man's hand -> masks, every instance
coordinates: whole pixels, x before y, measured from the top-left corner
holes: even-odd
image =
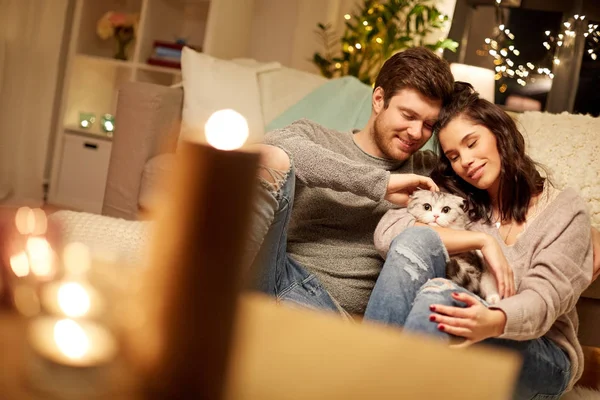
[[[419,188],[422,189],[434,191],[439,191],[438,187],[431,178],[415,174],[391,174],[388,185],[386,194],[384,198],[391,203],[404,207],[408,204],[410,194]]]
[[[593,264],[593,273],[592,282],[596,280],[600,275],[600,232],[596,229],[592,227],[592,239],[594,259]]]

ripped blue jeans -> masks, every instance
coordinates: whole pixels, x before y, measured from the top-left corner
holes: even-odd
[[[437,329],[437,323],[429,321],[430,305],[435,304],[464,307],[464,304],[451,298],[451,292],[462,292],[474,295],[445,278],[445,267],[449,256],[437,233],[428,227],[413,227],[407,229],[397,236],[392,243],[382,270],[370,298],[365,314],[364,319],[403,327],[407,330],[429,334],[449,343],[452,336]],[[514,393],[514,399],[558,399],[565,390],[570,379],[570,362],[567,354],[553,342],[544,337],[535,340],[519,341],[496,339],[488,339],[483,343],[517,351],[522,356],[523,362],[517,386]]]
[[[289,256],[287,252],[287,230],[291,215],[295,189],[295,174],[293,164],[289,171],[281,171],[262,167],[270,174],[275,184],[259,177],[260,184],[253,210],[253,224],[246,254],[257,254],[252,266],[254,278],[252,288],[275,297],[280,302],[305,308],[329,311],[345,314],[322,285],[317,277]]]

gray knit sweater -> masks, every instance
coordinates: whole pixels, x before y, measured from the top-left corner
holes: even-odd
[[[374,157],[366,153],[355,144],[352,133],[334,131],[307,120],[300,120],[285,128],[268,133],[265,138],[265,143],[280,147],[288,152],[291,156],[296,175],[296,188],[291,220],[289,225],[287,251],[291,257],[317,276],[334,299],[349,313],[362,315],[383,263],[373,244],[373,233],[377,224],[385,212],[394,206],[384,199],[390,173],[414,173],[428,175],[436,158],[433,152],[419,152],[403,163]]]
[[[567,189],[555,195],[536,213],[536,217],[526,223],[526,227],[513,245],[506,245],[493,225],[476,223],[470,229],[484,232],[497,239],[509,264],[513,270],[517,289],[517,295],[502,300],[493,307],[503,310],[507,318],[505,330],[501,338],[523,341],[545,336],[556,343],[568,353],[571,363],[571,380],[568,389],[580,378],[583,371],[583,355],[577,336],[579,322],[575,306],[580,295],[591,282],[593,259],[593,250],[591,242],[591,225],[584,201],[573,189]],[[403,209],[390,211],[382,219],[375,232],[374,239],[379,251],[385,255],[393,238],[405,228],[414,224],[414,218]],[[547,187],[543,195],[547,196]]]

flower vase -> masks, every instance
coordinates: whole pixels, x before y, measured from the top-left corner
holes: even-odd
[[[116,52],[113,58],[120,60],[128,60],[127,51],[128,46],[134,38],[134,32],[132,27],[119,27],[115,29]]]

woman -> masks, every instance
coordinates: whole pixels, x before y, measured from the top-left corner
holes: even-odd
[[[467,199],[470,220],[474,221],[468,232],[426,227],[405,228],[415,224],[405,209],[388,211],[374,232],[377,247],[387,253],[387,258],[368,305],[364,318],[403,326],[407,329],[433,334],[448,340],[461,340],[460,347],[483,341],[514,349],[522,354],[524,363],[515,394],[516,399],[557,398],[572,387],[583,371],[583,354],[577,336],[576,301],[592,279],[591,225],[584,202],[572,189],[559,191],[540,175],[534,163],[525,153],[524,140],[512,119],[497,106],[479,97],[469,84],[456,82],[453,103],[442,111],[436,130],[440,148],[440,164],[431,176],[440,187]],[[506,282],[499,290],[505,297],[493,306],[444,278],[448,254],[480,249],[500,282]],[[514,275],[515,295],[512,283],[511,270]]]

